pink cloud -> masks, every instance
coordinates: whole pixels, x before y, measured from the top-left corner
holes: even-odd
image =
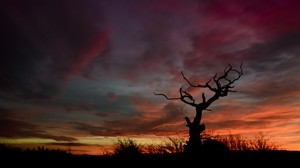
[[[77,74],[81,72],[81,70],[91,63],[95,58],[99,56],[105,47],[105,46],[107,43],[107,41],[111,32],[110,30],[106,30],[108,31],[100,32],[99,32],[91,36],[94,36],[94,39],[92,39],[86,44],[88,44],[86,48],[84,48],[80,51],[79,52],[77,58],[74,59],[72,63],[71,61],[71,73]]]
[[[234,21],[244,25],[249,26],[258,31],[260,37],[270,37],[275,35],[279,35],[287,32],[295,30],[299,28],[300,24],[297,17],[299,14],[299,1],[291,0],[284,1],[280,0],[270,1],[272,0],[254,1],[249,1],[245,2],[243,1],[235,0],[230,2],[220,1],[215,1],[211,3],[204,4],[200,4],[199,11],[202,14],[209,14],[214,18],[211,20],[225,20],[230,22]]]

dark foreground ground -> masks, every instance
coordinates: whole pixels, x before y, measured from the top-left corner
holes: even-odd
[[[173,154],[151,155],[134,155],[112,156],[100,156],[78,155],[72,155],[67,153],[57,152],[22,152],[6,153],[2,151],[0,154],[0,162],[7,167],[21,166],[48,167],[59,167],[64,166],[71,167],[114,167],[118,166],[127,167],[154,167],[152,166],[160,167],[164,166],[171,167],[203,167],[208,165],[214,167],[226,166],[235,167],[260,167],[264,166],[271,167],[279,167],[277,166],[292,167],[299,166],[300,162],[300,151],[228,151],[224,153],[207,153],[193,156],[182,154]]]

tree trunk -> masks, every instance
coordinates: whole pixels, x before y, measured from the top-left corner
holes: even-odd
[[[200,124],[201,122],[203,108],[202,108],[198,106],[196,108],[196,115],[192,123],[189,119],[190,118],[186,117],[187,126],[189,129],[189,140],[186,147],[187,152],[192,153],[200,152],[198,151],[201,150],[202,143],[201,138],[201,133],[205,130],[205,126],[204,124]]]

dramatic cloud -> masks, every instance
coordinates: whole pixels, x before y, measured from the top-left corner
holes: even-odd
[[[1,128],[0,131],[0,137],[19,138],[33,138],[31,137],[46,139],[52,139],[58,141],[76,141],[77,139],[72,137],[60,136],[53,135],[49,134],[45,131],[44,131],[37,125],[32,124],[22,121],[10,119],[0,119],[1,122],[0,123]]]
[[[88,1],[80,0],[71,1],[65,0],[46,2],[35,0],[13,2],[4,0],[0,5],[2,25],[0,29],[1,38],[0,85],[0,103],[1,137],[6,138],[38,137],[38,138],[67,141],[79,140],[91,136],[143,136],[148,135],[165,136],[177,134],[186,135],[188,131],[183,117],[188,116],[192,119],[195,113],[194,108],[178,100],[170,101],[161,96],[155,96],[152,92],[163,93],[171,97],[178,97],[181,86],[194,96],[198,103],[201,99],[201,93],[205,92],[208,98],[211,94],[209,90],[190,87],[180,74],[182,70],[190,81],[204,84],[216,74],[222,74],[228,63],[237,69],[243,61],[243,75],[235,84],[235,92],[214,102],[209,108],[213,111],[204,111],[202,120],[207,128],[221,134],[234,133],[255,134],[259,132],[265,132],[272,135],[289,149],[300,149],[299,123],[300,119],[299,99],[300,87],[299,67],[300,41],[300,3],[295,0],[230,1],[214,0],[209,1],[189,0],[160,0],[102,1],[92,0]],[[8,129],[2,128],[12,126]]]
[[[100,55],[104,48],[109,34],[109,29],[105,25],[99,4],[93,1],[86,2],[82,1],[53,1],[45,3],[33,0],[28,1],[10,2],[5,2],[1,5],[2,15],[2,23],[1,34],[2,38],[1,43],[1,53],[0,74],[1,78],[0,83],[1,95],[5,97],[10,96],[16,96],[28,99],[34,98],[41,99],[51,98],[60,92],[65,83],[70,77],[70,75],[81,75],[83,69],[95,58]]]
[[[183,121],[185,114],[185,110],[181,107],[174,104],[167,104],[159,111],[153,111],[153,114],[147,112],[143,113],[139,116],[134,117],[130,117],[120,120],[114,120],[113,117],[110,121],[106,121],[102,124],[98,126],[94,126],[94,125],[76,122],[72,123],[73,127],[78,130],[87,132],[91,135],[98,136],[117,136],[146,134],[155,135],[163,135],[176,134],[182,133],[185,128]]]

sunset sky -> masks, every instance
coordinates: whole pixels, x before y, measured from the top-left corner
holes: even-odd
[[[172,97],[179,97],[179,87],[188,88],[188,84],[182,78],[181,71],[193,82],[205,83],[216,73],[220,74],[229,63],[236,69],[243,62],[243,76],[234,84],[236,92],[220,99],[210,106],[211,111],[204,111],[202,120],[208,130],[213,130],[215,134],[230,134],[255,135],[262,133],[280,144],[282,148],[289,150],[300,150],[300,1],[296,0],[157,0],[53,0],[49,1],[33,0],[3,0],[0,4],[1,35],[0,42],[0,143],[8,143],[33,145],[38,144],[63,146],[68,143],[78,153],[95,153],[95,145],[109,145],[117,137],[134,137],[140,142],[155,142],[162,137],[175,136],[185,136],[189,133],[184,119],[185,115],[193,118],[195,113],[193,108],[179,101],[168,101],[164,97],[154,95],[153,92],[164,93]],[[190,93],[201,102],[201,93],[207,91],[194,89]]]

